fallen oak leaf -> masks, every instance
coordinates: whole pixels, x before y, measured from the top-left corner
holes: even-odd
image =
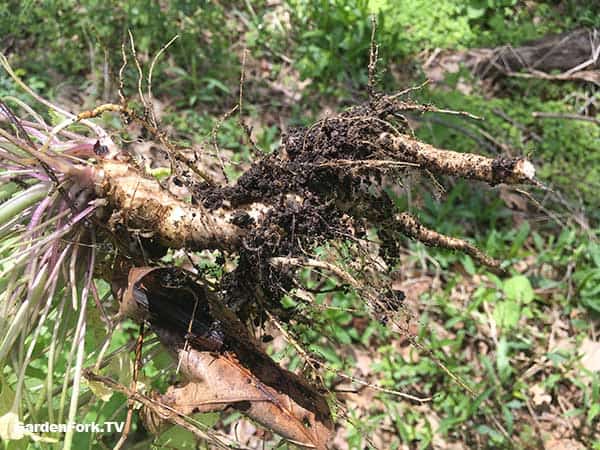
[[[190,381],[180,386],[171,386],[164,395],[158,397],[159,401],[184,415],[224,410],[231,407],[239,411],[282,436],[289,441],[307,448],[326,449],[331,430],[331,423],[328,416],[326,420],[319,416],[319,411],[312,411],[303,407],[289,395],[265,384],[236,360],[234,355],[230,353],[219,354],[198,351],[194,348],[184,349],[180,347],[177,357],[181,358],[180,369]],[[163,332],[161,340],[166,337]],[[294,375],[288,372],[285,376]]]
[[[171,386],[164,395],[155,394],[154,398],[180,414],[187,415],[200,412],[221,411],[229,407],[234,408],[293,443],[307,448],[326,449],[333,426],[329,407],[323,395],[300,377],[280,367],[262,350],[235,314],[220,303],[190,272],[175,267],[153,268],[143,267],[130,270],[128,284],[121,301],[120,313],[140,321],[147,321],[159,337],[160,341],[177,359],[179,369],[186,379],[186,383],[180,386]],[[160,430],[161,419],[146,410],[142,415],[151,430]]]

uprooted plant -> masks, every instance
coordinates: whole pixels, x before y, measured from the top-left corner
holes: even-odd
[[[279,366],[263,351],[251,330],[265,319],[292,325],[303,322],[303,316],[282,306],[282,297],[303,288],[302,269],[311,269],[332,278],[364,300],[373,316],[384,323],[395,322],[404,296],[392,288],[389,273],[398,260],[400,235],[431,245],[463,251],[481,263],[500,273],[503,265],[463,239],[446,236],[422,225],[414,215],[397,210],[393,191],[408,171],[459,177],[490,184],[535,184],[533,165],[523,158],[486,157],[435,148],[414,138],[403,115],[433,111],[437,109],[405,100],[407,91],[392,95],[371,92],[369,101],[304,128],[291,129],[284,135],[278,152],[259,156],[235,182],[223,182],[210,167],[199,166],[185,149],[173,146],[153,116],[149,100],[138,90],[147,113],[139,114],[121,96],[120,104],[108,104],[74,115],[39,97],[20,81],[2,56],[3,66],[32,97],[64,120],[53,126],[30,106],[10,97],[0,102],[0,158],[2,183],[13,183],[17,192],[0,206],[2,281],[0,362],[10,360],[16,373],[24,373],[48,315],[79,314],[67,367],[73,381],[66,378],[58,401],[61,420],[69,387],[71,397],[67,420],[75,422],[81,377],[127,394],[131,402],[141,403],[143,420],[149,430],[159,431],[164,422],[180,424],[218,445],[227,445],[225,438],[188,420],[189,414],[234,408],[292,442],[304,447],[326,449],[334,423],[326,390]],[[111,331],[115,320],[104,313],[105,305],[94,282],[106,279],[120,305],[118,315],[148,325],[172,355],[187,384],[169,388],[167,392],[145,394],[100,375],[105,348],[101,350],[94,369],[83,368],[88,299],[90,295]],[[118,114],[125,124],[136,122],[168,153],[171,164],[171,185],[148,174],[94,118],[109,112]],[[223,270],[219,277],[168,265],[162,256],[177,249],[195,255],[210,249]],[[54,405],[52,382],[53,362],[63,343],[57,338],[69,333],[56,325],[50,347],[45,400]],[[17,385],[13,409],[1,419],[10,424],[22,417],[23,384]],[[344,242],[356,264],[341,264],[335,243]],[[316,249],[328,243],[326,258],[316,256]],[[307,363],[316,367],[308,354]]]

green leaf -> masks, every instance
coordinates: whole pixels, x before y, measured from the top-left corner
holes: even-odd
[[[89,380],[89,381],[84,378],[84,383],[87,384],[90,389],[94,395],[96,397],[102,401],[105,402],[109,401],[112,396],[113,391],[109,389],[102,383],[94,381]]]
[[[487,435],[494,441],[498,442],[502,442],[503,440],[503,436],[497,431],[490,427],[486,425],[481,425],[476,428],[476,429],[480,434]]]
[[[513,238],[511,247],[510,252],[511,256],[516,256],[523,247],[523,245],[530,232],[530,227],[528,222],[524,222],[518,230],[516,234]]]
[[[221,417],[220,413],[216,412],[211,412],[213,413],[204,413],[196,415],[194,418],[208,427],[214,427],[220,419]]]
[[[462,258],[462,262],[465,270],[469,275],[473,275],[476,273],[476,269],[472,259],[470,256],[466,255]]]
[[[66,117],[53,109],[48,109],[48,114],[50,118],[51,125],[56,126],[60,124],[66,120]]]
[[[509,347],[507,342],[505,338],[501,337],[499,341],[496,353],[496,364],[501,381],[505,381],[510,375],[511,371],[510,364],[510,360],[508,354]]]
[[[38,183],[26,190],[12,197],[7,201],[0,205],[0,225],[4,224],[18,215],[24,210],[44,198],[48,195],[49,187],[48,185],[42,183]]]
[[[507,298],[517,302],[526,304],[532,301],[534,297],[533,289],[529,280],[527,277],[520,275],[508,279],[503,284],[503,290]]]
[[[590,256],[596,266],[596,267],[600,268],[600,245],[596,243],[592,242],[589,243],[588,249]]]
[[[599,415],[600,415],[600,404],[598,403],[593,403],[588,411],[587,418],[587,422],[588,426],[591,425],[592,421]]]
[[[157,168],[148,168],[147,170],[149,174],[155,178],[160,181],[166,178],[171,175],[171,171],[170,168],[166,167],[159,167]]]
[[[12,410],[15,395],[13,391],[0,375],[0,441],[17,440],[22,439],[25,435],[23,429],[19,427],[20,422],[18,414]]]
[[[486,10],[485,8],[478,8],[470,6],[468,7],[467,8],[467,17],[472,20],[481,18],[485,14]]]
[[[155,443],[161,448],[165,447],[169,448],[188,449],[193,449],[197,448],[197,444],[193,434],[189,431],[177,426],[173,426],[162,433]]]
[[[519,304],[515,301],[507,300],[496,305],[493,313],[493,317],[495,321],[498,328],[505,330],[511,329],[517,325],[521,315],[521,308]]]

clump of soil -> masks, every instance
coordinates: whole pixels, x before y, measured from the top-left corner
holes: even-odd
[[[334,239],[342,232],[348,231],[341,213],[329,205],[320,203],[316,197],[303,199],[302,203],[294,200],[287,201],[283,199],[278,207],[271,210],[259,225],[252,226],[244,239],[243,246],[240,250],[236,269],[224,276],[221,287],[225,294],[229,306],[237,311],[243,321],[251,316],[261,317],[263,313],[261,309],[275,310],[282,319],[289,319],[289,312],[285,312],[280,305],[280,298],[294,287],[293,268],[286,269],[276,268],[269,262],[270,258],[281,256],[291,257],[300,256],[324,240]]]
[[[217,188],[206,183],[196,184],[193,188],[194,200],[212,211],[225,205],[240,209],[233,222],[247,231],[238,254],[237,268],[223,277],[221,288],[229,306],[236,310],[242,319],[261,316],[261,309],[276,311],[281,319],[289,319],[290,312],[280,308],[280,298],[294,286],[292,270],[273,267],[268,260],[273,257],[303,257],[317,244],[343,237],[362,237],[369,222],[382,226],[382,256],[390,262],[398,256],[397,235],[383,229],[394,212],[394,203],[385,191],[386,173],[394,169],[369,167],[367,162],[389,159],[389,155],[375,144],[380,133],[406,129],[400,120],[388,121],[390,115],[405,105],[388,97],[381,96],[364,105],[352,108],[337,116],[323,120],[308,128],[293,128],[284,135],[279,151],[256,162],[232,185]],[[258,223],[243,212],[243,208],[254,202],[274,206]],[[398,304],[398,293],[383,294],[382,304]]]

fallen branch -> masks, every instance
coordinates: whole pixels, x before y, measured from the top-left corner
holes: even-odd
[[[508,76],[526,78],[536,78],[560,81],[585,81],[600,85],[600,31],[596,29],[580,29],[556,35],[549,35],[518,47],[507,45],[496,48],[482,48],[456,52],[441,52],[429,59],[424,67],[429,78],[436,82],[442,81],[444,73],[457,72],[461,64],[465,65],[481,78],[492,78],[500,76]]]
[[[593,117],[576,114],[560,113],[538,112],[533,112],[531,116],[538,118],[560,119],[573,120],[586,121],[594,123],[600,125],[600,119]]]

